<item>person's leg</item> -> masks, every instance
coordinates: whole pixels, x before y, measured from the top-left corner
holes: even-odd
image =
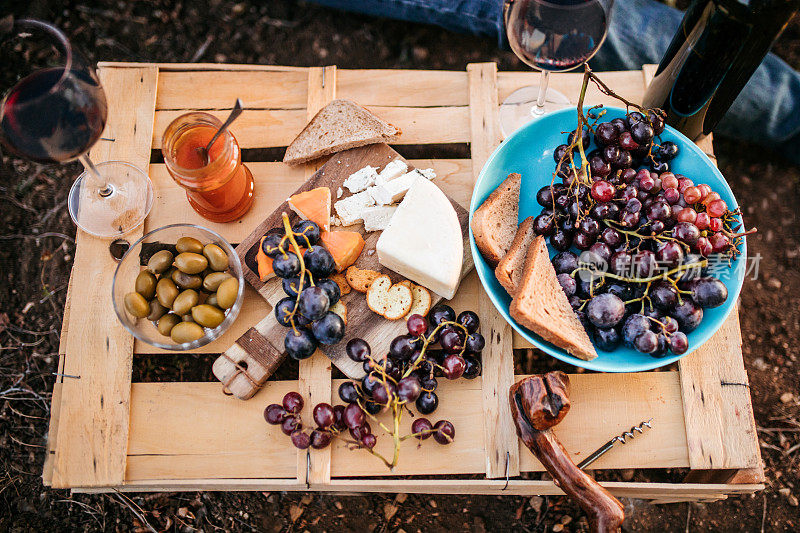
[[[773,54],[769,54],[735,101],[715,131],[719,134],[779,149],[795,162],[800,162],[800,150],[796,149],[800,136],[800,74]],[[681,11],[652,0],[618,0],[614,3],[607,40],[590,63],[595,70],[635,70],[648,63],[655,64],[659,63],[679,25],[683,15]],[[311,0],[316,3],[345,10],[384,17],[437,25],[453,31],[495,38],[502,48],[508,49],[504,36],[502,17],[502,0]]]
[[[488,37],[497,40],[502,47],[502,40],[498,39],[502,32],[502,12],[503,0],[311,0],[313,3],[374,16],[435,25],[459,33],[464,33]]]

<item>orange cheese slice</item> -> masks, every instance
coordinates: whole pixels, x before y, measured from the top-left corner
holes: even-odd
[[[319,187],[314,189],[293,195],[288,200],[289,207],[304,220],[310,220],[318,224],[321,229],[326,231],[330,231],[331,195],[331,190],[327,187]]]
[[[357,260],[366,243],[360,233],[351,231],[321,231],[321,241],[325,248],[330,252],[334,259],[338,272],[342,271],[353,264]]]

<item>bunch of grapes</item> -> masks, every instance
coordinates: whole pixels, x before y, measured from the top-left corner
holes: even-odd
[[[551,245],[560,252],[552,259],[560,284],[587,330],[594,335],[596,345],[603,350],[614,350],[621,342],[642,352],[661,358],[671,349],[674,354],[684,354],[688,348],[686,334],[696,328],[703,316],[703,308],[720,306],[727,298],[726,286],[714,277],[703,276],[709,254],[719,253],[730,259],[736,256],[744,233],[736,233],[732,227],[739,213],[730,211],[724,200],[706,184],[695,184],[690,178],[670,171],[670,163],[679,153],[679,147],[671,141],[657,142],[665,126],[661,110],[630,111],[626,117],[600,122],[603,112],[594,107],[587,116],[595,120],[591,125],[579,109],[579,128],[569,134],[566,144],[559,145],[554,151],[556,166],[553,183],[538,190],[537,201],[544,209],[534,220],[534,233],[547,237]],[[585,154],[593,137],[597,148]],[[573,246],[582,252],[580,258],[570,251]]]
[[[440,303],[429,312],[430,322],[419,314],[411,315],[407,321],[408,334],[396,337],[391,343],[388,353],[381,357],[373,356],[369,344],[362,339],[352,338],[346,346],[346,352],[351,359],[364,365],[365,378],[346,381],[339,386],[338,393],[344,405],[331,406],[326,403],[317,404],[313,411],[315,427],[309,434],[304,433],[300,415],[303,405],[302,398],[295,392],[288,393],[281,404],[272,404],[265,409],[264,417],[271,424],[280,424],[284,433],[291,436],[292,442],[298,448],[324,448],[337,436],[355,447],[364,449],[383,460],[390,469],[398,463],[399,443],[412,437],[421,441],[431,437],[442,446],[451,443],[455,437],[455,428],[449,420],[442,420],[432,423],[428,418],[418,417],[412,422],[410,435],[399,435],[399,426],[404,411],[414,415],[410,408],[413,403],[420,414],[429,415],[437,409],[439,402],[437,394],[437,377],[473,379],[481,374],[480,354],[486,342],[479,331],[479,317],[473,311],[464,311],[457,316],[451,307]],[[377,441],[369,420],[381,427],[394,440],[394,455],[391,461],[374,450]],[[393,426],[389,428],[375,417],[383,411],[392,412]],[[438,343],[442,351],[429,350]]]
[[[272,266],[276,276],[282,278],[282,287],[287,296],[277,303],[274,309],[275,315],[280,324],[289,328],[284,340],[285,351],[294,359],[299,360],[312,356],[319,344],[327,345],[336,344],[344,337],[345,327],[343,319],[329,309],[341,298],[341,292],[337,282],[327,278],[336,271],[334,257],[320,242],[320,227],[310,220],[303,220],[290,227],[288,217],[284,212],[283,217],[283,228],[272,228],[262,241],[262,251],[273,260]],[[303,245],[306,251],[300,250]]]

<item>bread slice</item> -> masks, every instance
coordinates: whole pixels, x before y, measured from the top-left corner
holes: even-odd
[[[512,173],[496,188],[474,213],[471,226],[476,243],[485,260],[493,266],[497,265],[509,249],[516,234],[521,180],[521,175],[517,173]]]
[[[556,273],[551,263],[544,238],[538,235],[529,249],[525,262],[523,276],[509,309],[511,316],[519,323],[540,336],[547,341],[575,356],[585,360],[595,359],[597,354],[585,330],[570,304],[558,281]]]
[[[411,289],[407,286],[399,283],[393,285],[389,277],[385,275],[382,275],[375,279],[368,289],[366,298],[368,307],[374,312],[381,315],[390,320],[396,320],[403,317],[411,309],[413,301],[413,297]]]
[[[283,161],[291,165],[303,163],[337,152],[374,143],[388,142],[397,138],[401,132],[399,128],[382,120],[364,108],[348,100],[337,99],[322,108],[298,135],[287,148]]]
[[[406,314],[403,318],[407,318],[414,314],[418,314],[424,317],[427,315],[431,308],[432,300],[430,292],[424,287],[412,283],[410,287],[413,297],[413,301],[411,309]]]
[[[495,270],[495,275],[497,279],[509,294],[513,297],[520,282],[523,274],[526,255],[535,236],[533,229],[533,223],[534,217],[528,217],[518,226],[516,234],[512,243],[508,251],[498,264]]]
[[[365,269],[363,270],[351,265],[347,270],[345,275],[347,283],[357,292],[366,293],[374,280],[381,276],[379,272],[372,270]]]

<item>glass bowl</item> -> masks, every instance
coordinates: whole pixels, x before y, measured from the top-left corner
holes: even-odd
[[[119,320],[134,337],[155,347],[175,351],[191,350],[204,346],[221,336],[236,319],[241,309],[244,293],[244,280],[241,262],[233,247],[219,234],[207,228],[190,224],[174,224],[158,228],[148,233],[134,243],[124,255],[117,266],[112,285],[112,298],[115,312]],[[153,322],[144,318],[136,318],[125,309],[124,302],[125,295],[133,291],[136,277],[145,267],[150,257],[155,253],[163,249],[168,249],[175,253],[174,245],[180,237],[192,237],[200,241],[203,245],[214,243],[223,249],[228,256],[229,262],[228,272],[238,280],[239,286],[237,295],[234,305],[226,311],[224,321],[216,328],[204,328],[205,334],[199,339],[184,343],[176,343],[169,337],[161,335]]]

